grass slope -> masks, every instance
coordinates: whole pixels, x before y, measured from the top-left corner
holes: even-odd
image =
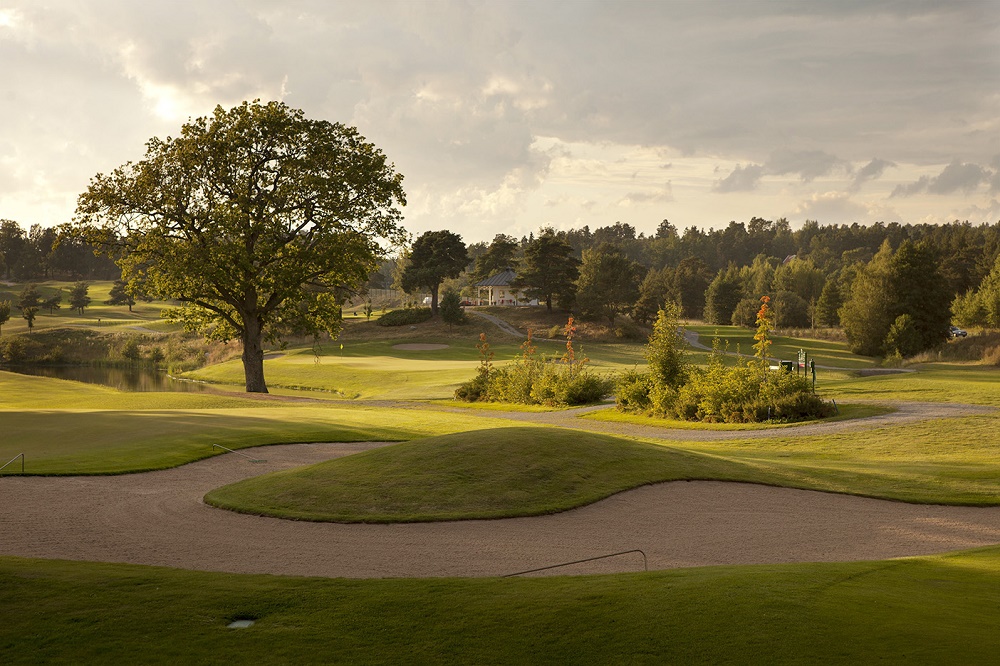
[[[335,403],[303,403],[253,399],[239,396],[180,393],[128,393],[93,385],[0,372],[0,465],[23,451],[27,474],[107,474],[168,468],[221,453],[212,443],[235,449],[265,444],[325,441],[394,441],[458,431],[502,427],[511,422],[458,414],[402,409],[378,409]]]
[[[312,466],[255,477],[211,491],[205,498],[208,504],[243,512],[309,520],[347,522],[401,522],[511,517],[551,513],[593,502],[617,492],[651,482],[689,478],[706,478],[726,471],[712,460],[661,447],[601,435],[559,429],[522,427],[484,430],[433,437],[357,454]]]
[[[139,566],[0,558],[0,662],[7,664],[46,663],[480,663],[991,663],[1000,651],[1000,636],[995,625],[1000,599],[1000,547],[944,555],[878,562],[698,568],[629,575],[511,579],[352,580],[204,573]],[[256,619],[248,630],[226,629],[233,619]]]

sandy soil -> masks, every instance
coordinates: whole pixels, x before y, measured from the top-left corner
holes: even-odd
[[[30,557],[134,563],[213,571],[352,577],[494,576],[632,549],[644,550],[650,570],[707,565],[878,559],[925,554],[1000,543],[1000,508],[923,506],[806,491],[722,482],[684,482],[661,484],[625,492],[589,506],[548,517],[401,525],[345,525],[298,522],[243,515],[208,507],[200,499],[210,489],[250,476],[355,453],[384,444],[302,444],[257,448],[252,453],[268,461],[258,465],[232,453],[166,471],[110,477],[0,477],[0,504],[3,508],[0,554]],[[631,553],[595,563],[554,570],[558,574],[643,570],[642,557]]]

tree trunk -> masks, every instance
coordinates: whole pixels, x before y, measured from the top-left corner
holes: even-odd
[[[545,299],[547,310],[548,312],[552,312],[552,298],[551,294],[547,294]]]
[[[261,393],[268,393],[264,377],[263,361],[262,324],[254,317],[244,317],[243,347],[242,360],[244,367],[246,392]]]
[[[434,285],[431,289],[431,302],[432,316],[436,316],[438,313],[438,295],[439,285]]]

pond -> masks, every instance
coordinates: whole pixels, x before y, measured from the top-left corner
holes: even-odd
[[[198,392],[206,390],[206,385],[199,383],[172,379],[163,371],[147,368],[125,368],[82,366],[44,366],[22,365],[20,366],[2,366],[0,369],[21,374],[56,378],[106,386],[129,392]]]

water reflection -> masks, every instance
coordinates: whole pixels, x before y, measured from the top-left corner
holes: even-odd
[[[123,368],[80,366],[4,366],[0,369],[21,374],[55,378],[108,386],[122,391],[137,392],[199,392],[207,389],[204,384],[171,379],[165,372],[146,368]]]

